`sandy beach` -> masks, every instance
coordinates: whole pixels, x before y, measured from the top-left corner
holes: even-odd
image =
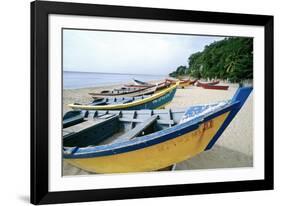
[[[235,118],[227,128],[212,149],[204,152],[190,159],[184,161],[177,164],[175,170],[183,170],[206,169],[222,168],[253,167],[253,92]],[[238,88],[238,84],[230,84],[228,91],[203,89],[195,86],[190,86],[184,89],[178,89],[172,102],[166,106],[167,109],[172,108],[186,108],[192,105],[210,103],[232,98],[233,95]],[[63,91],[63,114],[71,109],[66,105],[74,102],[87,103],[92,100],[90,95],[87,94],[95,90],[103,90],[119,86],[115,85],[113,86],[109,86],[96,88],[68,89]],[[81,175],[90,174],[90,173],[74,167],[64,162],[63,165],[63,175]]]

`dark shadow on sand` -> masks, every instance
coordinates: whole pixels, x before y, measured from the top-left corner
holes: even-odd
[[[217,145],[215,145],[211,150],[207,151],[205,151],[190,159],[177,164],[175,171],[176,170],[182,170],[203,169],[227,168],[249,167],[253,167],[253,157],[237,151],[224,147]]]

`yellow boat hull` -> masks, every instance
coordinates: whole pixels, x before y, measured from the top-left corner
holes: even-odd
[[[178,85],[179,88],[183,88],[187,87],[191,84],[189,80],[188,82],[179,83],[179,87]]]
[[[207,146],[223,123],[229,114],[229,112],[226,112],[207,122],[201,124],[197,129],[185,134],[183,134],[175,138],[165,141],[161,143],[144,148],[118,154],[110,155],[100,157],[69,159],[65,159],[67,162],[77,167],[87,171],[98,173],[118,173],[137,172],[152,171],[157,170],[182,161],[190,158],[204,151]]]

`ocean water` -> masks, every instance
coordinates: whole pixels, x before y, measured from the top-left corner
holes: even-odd
[[[64,71],[63,74],[63,89],[71,89],[84,88],[96,86],[102,86],[118,84],[126,83],[131,82],[133,78],[143,81],[159,80],[163,80],[168,76],[162,75],[154,75],[132,74],[127,74],[105,73],[101,73],[79,72],[74,72]]]

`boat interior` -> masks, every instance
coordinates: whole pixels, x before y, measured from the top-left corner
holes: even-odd
[[[143,99],[152,96],[150,95],[140,95],[142,96],[130,97],[114,97],[100,98],[95,100],[91,103],[88,105],[94,105],[92,106],[101,105],[107,105],[122,104],[129,103],[134,101]]]
[[[100,93],[105,94],[107,93],[110,94],[123,94],[135,92],[140,91],[146,90],[147,89],[152,87],[137,88],[135,87],[122,87],[120,88],[116,88],[112,90],[105,90]]]
[[[171,127],[179,123],[185,111],[183,110],[149,110],[127,111],[102,111],[98,110],[96,111],[72,111],[65,114],[63,121],[63,143],[64,147],[84,147],[109,144],[126,141],[149,134]]]

